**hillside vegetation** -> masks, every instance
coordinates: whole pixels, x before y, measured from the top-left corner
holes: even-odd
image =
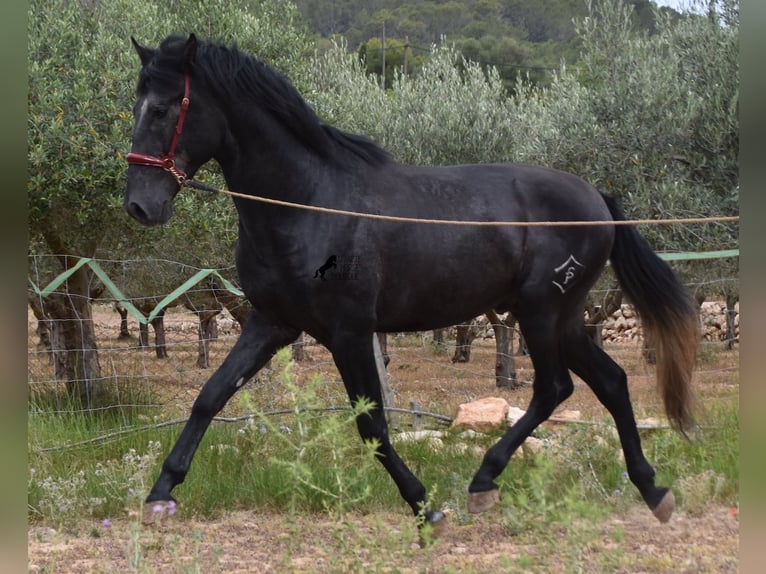
[[[562,60],[570,64],[578,60],[581,47],[576,34],[574,21],[588,15],[588,2],[584,0],[440,0],[411,1],[397,0],[367,0],[358,2],[346,0],[295,0],[296,6],[306,20],[320,47],[330,38],[343,37],[351,50],[357,50],[366,62],[368,71],[381,74],[383,65],[383,38],[385,34],[386,73],[388,85],[395,69],[407,66],[409,71],[419,66],[428,55],[431,45],[440,43],[444,39],[455,45],[467,59],[498,68],[502,79],[509,83],[520,73],[527,74],[533,82],[545,85]],[[656,30],[656,5],[648,0],[624,0],[625,4],[633,7],[633,19],[636,30],[652,33]],[[660,8],[659,12],[678,13],[668,8]]]

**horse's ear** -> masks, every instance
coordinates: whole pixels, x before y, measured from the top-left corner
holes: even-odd
[[[191,33],[186,43],[184,57],[184,66],[187,71],[193,66],[196,55],[197,46],[198,44],[196,36],[192,33]]]
[[[150,61],[154,54],[154,50],[140,45],[132,35],[131,37],[131,41],[135,49],[138,54],[142,64],[142,66],[146,66],[149,61]]]

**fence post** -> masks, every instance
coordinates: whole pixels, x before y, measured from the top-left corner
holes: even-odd
[[[418,431],[422,430],[422,425],[423,421],[421,404],[413,400],[410,404],[413,416],[413,427],[414,431]]]
[[[383,408],[387,408],[394,407],[394,395],[393,390],[390,384],[390,379],[385,367],[385,363],[383,353],[377,333],[373,333],[373,340],[374,356],[382,394]],[[396,416],[394,412],[389,412],[389,423],[392,427],[396,427]]]

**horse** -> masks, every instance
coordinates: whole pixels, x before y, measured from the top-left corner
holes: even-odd
[[[241,287],[253,309],[230,353],[201,389],[182,432],[166,458],[146,500],[147,505],[176,504],[171,492],[187,475],[196,449],[211,421],[233,395],[279,350],[305,331],[330,351],[352,405],[365,396],[376,407],[355,419],[362,439],[376,442],[378,459],[419,521],[440,528],[447,523],[445,512],[428,506],[426,489],[392,447],[385,416],[375,355],[376,332],[424,331],[455,325],[491,309],[514,314],[526,341],[534,370],[533,394],[525,414],[488,450],[468,486],[468,511],[484,512],[500,501],[497,480],[517,448],[573,391],[572,372],[585,381],[615,420],[629,477],[658,521],[667,522],[675,508],[672,490],[655,484],[655,471],[643,454],[624,370],[586,335],[583,311],[587,295],[609,260],[620,284],[639,312],[645,333],[656,346],[657,384],[669,422],[684,435],[694,424],[692,377],[699,329],[695,305],[679,279],[626,218],[616,198],[603,194],[578,176],[542,166],[507,163],[431,167],[401,164],[368,137],[349,133],[324,123],[287,78],[234,45],[199,40],[194,36],[167,36],[156,49],[130,39],[141,61],[123,207],[144,226],[165,224],[172,215],[173,199],[207,160],[217,160],[238,213],[239,231],[235,259]],[[318,281],[313,275],[329,253],[356,263],[348,280]],[[477,280],[474,268],[485,270]]]

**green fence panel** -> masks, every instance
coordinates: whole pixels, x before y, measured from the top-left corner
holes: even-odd
[[[161,300],[155,308],[145,317],[122,292],[95,260],[88,258],[80,258],[76,264],[59,275],[41,290],[31,278],[27,279],[33,292],[44,299],[54,292],[81,267],[87,264],[103,284],[114,300],[120,303],[135,319],[144,324],[150,323],[170,303],[188,291],[205,278],[212,275],[220,281],[224,289],[237,296],[243,297],[244,293],[214,269],[206,269],[200,270]]]
[[[680,253],[659,253],[658,255],[663,259],[667,261],[694,260],[719,258],[739,257],[739,249],[734,249],[732,250],[712,251],[702,252]]]

